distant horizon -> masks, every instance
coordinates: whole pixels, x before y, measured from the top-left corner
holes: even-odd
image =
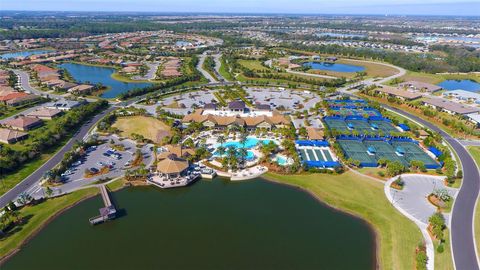
[[[19,0],[2,3],[2,12],[8,11],[25,12],[98,12],[113,13],[117,12],[128,13],[188,13],[211,14],[247,14],[302,15],[329,15],[404,16],[445,16],[480,17],[480,0],[467,0],[459,2],[452,0],[425,0],[421,3],[411,0],[397,0],[393,2],[386,3],[382,0],[341,0],[337,1],[317,0],[298,0],[294,2],[287,0],[231,0],[227,1],[209,0],[180,0],[167,2],[152,0],[74,0],[67,2],[56,0]]]
[[[135,13],[140,14],[165,15],[227,15],[250,16],[272,16],[276,15],[280,16],[284,15],[293,16],[364,16],[387,17],[417,17],[421,16],[434,17],[466,17],[473,18],[477,17],[480,18],[480,15],[457,15],[435,14],[384,14],[370,13],[372,14],[364,13],[299,13],[277,12],[224,12],[206,11],[202,12],[188,11],[117,11],[114,10],[110,11],[81,10],[0,10],[0,14],[8,12],[31,12],[46,13],[50,12],[55,13],[98,13],[113,14],[117,13],[122,14],[131,14]]]

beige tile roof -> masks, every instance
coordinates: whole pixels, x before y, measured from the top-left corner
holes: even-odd
[[[187,169],[188,167],[188,162],[184,160],[179,158],[176,155],[172,154],[166,158],[158,163],[157,166],[157,170],[162,173],[168,174],[173,173],[180,173]]]

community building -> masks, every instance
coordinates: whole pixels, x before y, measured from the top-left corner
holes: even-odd
[[[290,121],[283,115],[275,111],[272,111],[269,105],[258,104],[257,103],[253,109],[248,108],[244,101],[234,101],[229,103],[227,107],[223,108],[218,108],[217,104],[213,103],[205,104],[204,109],[198,109],[192,113],[185,116],[181,121],[186,125],[193,122],[200,123],[206,127],[219,130],[224,130],[233,126],[244,127],[246,130],[251,131],[258,129],[258,128],[268,130],[285,127],[290,124]]]
[[[420,93],[408,91],[403,89],[392,87],[386,86],[382,86],[384,87],[376,87],[375,92],[387,95],[393,97],[399,98],[403,100],[413,100],[423,97]]]
[[[454,90],[450,91],[447,91],[442,94],[446,98],[452,98],[461,101],[469,102],[473,103],[480,104],[480,95],[479,93],[463,90]]]
[[[470,106],[451,101],[443,98],[430,98],[423,101],[423,103],[427,106],[434,108],[438,110],[446,112],[453,115],[465,115],[473,113],[478,112],[480,111],[480,109]]]
[[[442,89],[440,86],[428,83],[416,81],[408,81],[406,82],[400,83],[399,86],[400,87],[412,90],[421,92],[425,92],[432,93],[438,91]]]

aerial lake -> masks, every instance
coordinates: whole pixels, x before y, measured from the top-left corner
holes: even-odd
[[[477,92],[480,91],[480,83],[477,82],[472,80],[446,80],[438,84],[440,86],[444,89],[447,90],[457,90],[459,89],[473,92]]]
[[[375,269],[375,237],[367,224],[356,218],[329,208],[301,190],[259,179],[241,182],[232,182],[221,179],[210,181],[200,181],[189,187],[167,190],[150,187],[127,188],[112,194],[114,203],[124,214],[116,220],[92,227],[87,220],[97,214],[103,202],[99,196],[81,203],[54,220],[4,265],[1,270],[26,269],[309,269]]]
[[[305,66],[315,70],[321,70],[339,72],[343,72],[350,73],[364,71],[366,67],[353,65],[336,63],[320,62],[309,62],[302,64]]]
[[[124,82],[113,79],[111,76],[115,71],[115,69],[106,67],[92,66],[74,63],[66,63],[58,65],[59,68],[65,68],[77,82],[95,84],[99,83],[110,88],[102,94],[101,97],[106,98],[115,98],[120,94],[136,88],[142,88],[147,87],[153,85],[150,83],[146,83]]]
[[[54,51],[52,50],[29,50],[31,51],[26,51],[14,52],[2,54],[1,53],[0,58],[5,59],[10,59],[20,57],[25,57],[33,55],[37,55],[49,53]]]

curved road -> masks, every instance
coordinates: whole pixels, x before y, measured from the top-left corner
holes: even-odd
[[[13,201],[22,193],[38,183],[42,177],[46,172],[54,167],[62,160],[65,153],[71,149],[73,145],[77,140],[80,141],[85,137],[92,126],[108,113],[114,110],[114,107],[110,107],[95,116],[82,126],[68,142],[50,159],[40,167],[34,172],[27,177],[14,187],[0,197],[0,208],[2,208],[6,205],[11,201]]]
[[[480,184],[480,174],[477,165],[471,156],[461,143],[439,128],[435,125],[429,122],[411,114],[390,106],[383,104],[381,105],[398,113],[406,116],[441,134],[441,135],[454,149],[461,161],[463,169],[463,182],[455,201],[451,216],[451,238],[453,255],[455,267],[458,270],[468,269],[469,270],[476,270],[480,269],[476,253],[474,239],[474,233],[473,222],[476,202],[479,194]]]

